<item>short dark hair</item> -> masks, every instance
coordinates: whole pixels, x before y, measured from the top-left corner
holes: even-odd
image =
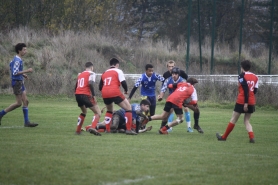
[[[244,70],[245,71],[249,71],[251,67],[251,62],[249,60],[245,60],[241,62],[241,66]]]
[[[110,66],[116,66],[114,65],[119,64],[119,60],[115,58],[111,58],[110,61]]]
[[[16,43],[15,50],[17,54],[19,54],[19,50],[20,51],[24,48],[22,47],[27,47],[25,43],[18,43],[17,45]]]
[[[140,105],[143,105],[141,104],[145,105],[149,105],[150,107],[151,104],[149,100],[145,99],[143,99],[142,101],[141,99]]]
[[[92,62],[87,62],[85,65],[86,68],[88,68],[94,65],[93,64]]]
[[[151,64],[146,64],[145,69],[146,70],[150,69],[148,68],[153,68],[153,65]]]
[[[171,73],[172,75],[173,73],[176,74],[180,75],[180,69],[177,67],[173,67]]]
[[[187,83],[191,83],[189,84],[193,85],[199,82],[198,81],[198,80],[194,78],[190,77],[192,78],[187,79]]]

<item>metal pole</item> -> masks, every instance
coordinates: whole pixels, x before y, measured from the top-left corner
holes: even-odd
[[[191,22],[191,14],[192,0],[189,0],[188,13],[188,23],[187,38],[187,47],[186,62],[186,73],[188,73],[189,64],[189,60],[190,46],[190,38]]]
[[[271,65],[272,51],[272,47],[273,31],[273,23],[274,7],[274,0],[272,0],[271,9],[271,17],[270,32],[270,37],[269,52],[269,61],[268,70],[268,74],[271,74]]]
[[[200,59],[200,72],[202,72],[202,56],[201,41],[201,34],[200,19],[200,0],[198,0],[198,23],[199,37],[199,45]]]
[[[214,47],[215,31],[215,25],[216,9],[216,0],[213,0],[213,11],[212,26],[212,34],[211,38],[212,36],[211,40],[212,38],[211,47],[211,74],[215,73],[214,72],[214,60],[213,62],[214,58]]]
[[[239,75],[241,71],[240,62],[241,58],[242,44],[242,31],[243,25],[244,9],[244,0],[242,0],[241,12],[240,23],[240,36],[239,47],[239,51],[238,66],[238,73]]]

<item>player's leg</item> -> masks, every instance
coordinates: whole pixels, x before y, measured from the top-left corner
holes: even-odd
[[[172,110],[171,108],[170,114],[168,118],[167,122],[168,126],[172,121],[173,123],[174,117],[173,108]],[[173,132],[171,131],[173,130],[171,126],[167,131],[169,132]],[[167,124],[164,124],[164,122],[161,123],[161,128]],[[164,125],[162,125],[163,123]]]
[[[116,103],[122,108],[125,110],[126,127],[126,134],[129,135],[137,135],[137,133],[132,131],[131,129],[132,125],[132,109],[130,104],[127,99],[123,96],[124,97],[119,97],[117,102],[114,103]],[[122,99],[122,101],[119,100]]]
[[[196,129],[199,133],[204,133],[200,126],[199,125],[200,110],[199,109],[198,104],[193,104],[195,105],[187,105],[189,109],[193,110],[194,112],[194,127],[192,128]]]
[[[105,98],[103,99],[106,106],[107,112],[106,110],[105,117],[106,133],[110,133],[110,126],[112,121],[113,111],[113,99],[111,98]]]
[[[26,93],[25,89],[22,93],[22,100],[23,104],[22,108],[24,117],[24,126],[27,127],[35,127],[39,125],[36,123],[30,123],[29,118],[29,112],[28,105],[29,103]]]
[[[150,104],[150,110],[149,113],[150,111],[150,116],[151,116],[155,115],[156,103],[156,96],[148,96],[147,98],[150,102],[151,106]]]
[[[254,134],[252,127],[252,124],[251,126],[250,121],[251,113],[245,113],[244,118],[244,123],[249,136],[249,139],[250,143],[255,143]]]
[[[12,104],[8,107],[7,108],[2,110],[0,113],[0,126],[1,124],[1,120],[4,115],[13,110],[21,106],[22,104],[22,82],[20,81],[13,81],[12,83],[13,91],[14,95],[15,93],[16,102]]]
[[[101,111],[97,103],[94,99],[95,98],[90,98],[90,100],[93,106],[92,107],[88,107],[94,112],[94,115],[92,119],[92,123],[91,124],[92,128],[96,128],[97,124],[99,121],[101,115]]]
[[[187,127],[187,132],[191,132],[189,133],[193,132],[193,131],[191,127],[191,123],[190,112],[188,107],[184,107],[184,117],[186,121]]]
[[[113,115],[112,119],[112,123],[110,127],[111,131],[111,133],[116,133],[119,125],[120,123],[120,115],[117,110]]]
[[[176,108],[175,106],[174,110],[176,115],[177,115],[177,119],[173,121],[159,130],[159,133],[162,134],[168,134],[168,131],[170,127],[173,127],[183,122],[183,110],[180,108]]]
[[[225,141],[234,128],[235,124],[238,120],[241,114],[239,110],[237,108],[240,106],[238,105],[239,106],[236,105],[231,118],[230,121],[227,126],[225,132],[222,136],[218,133],[216,133],[216,136],[219,141]]]
[[[79,108],[80,107],[82,113],[80,113],[79,117],[78,115],[78,120],[76,130],[75,134],[76,133],[77,135],[81,134],[81,129],[84,122],[86,116],[87,110],[85,106],[86,105],[81,105],[79,101],[78,104]]]

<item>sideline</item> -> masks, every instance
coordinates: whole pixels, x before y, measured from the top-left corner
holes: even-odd
[[[110,183],[101,183],[104,185],[117,185],[128,184],[135,183],[146,180],[155,178],[152,176],[145,176],[140,178],[134,179],[127,179],[120,182]]]
[[[3,126],[5,127],[1,126],[0,125],[0,129],[5,129],[18,128],[24,128],[24,126]]]

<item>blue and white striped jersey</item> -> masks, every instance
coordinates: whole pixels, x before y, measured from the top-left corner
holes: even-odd
[[[134,103],[132,105],[131,103],[132,111],[132,120],[137,120],[138,122],[140,118],[136,113],[136,111],[141,110],[140,105],[141,104]],[[121,115],[119,115],[123,118],[125,118],[125,110],[123,109],[121,109],[117,112],[119,113],[120,111]]]
[[[20,71],[23,71],[23,62],[20,57],[17,56],[16,55],[10,63],[10,67],[11,79],[14,80],[21,80],[21,81],[23,80],[23,76],[22,74],[18,75],[16,74]]]
[[[161,92],[165,93],[167,90],[169,84],[172,84],[181,82],[186,81],[186,80],[179,76],[179,77],[175,82],[174,79],[173,80],[172,76],[168,78],[164,81],[164,82],[161,89]],[[170,94],[175,90],[171,88],[172,89],[169,88],[169,94]]]
[[[158,74],[154,73],[153,73],[151,77],[148,77],[145,72],[144,74],[142,74],[140,78],[136,81],[135,86],[135,87],[139,87],[141,84],[141,95],[144,96],[155,96],[155,92],[156,88],[155,83],[156,85],[156,81],[164,81],[164,77]]]

